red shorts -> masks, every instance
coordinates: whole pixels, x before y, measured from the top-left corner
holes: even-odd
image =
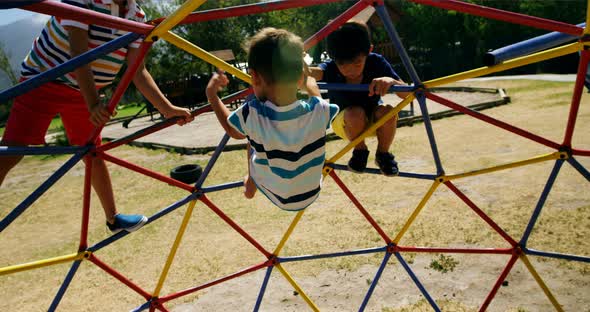
[[[5,145],[32,145],[45,144],[45,135],[52,119],[59,114],[62,120],[70,145],[85,145],[95,127],[89,120],[90,114],[81,92],[61,83],[50,82],[43,85],[15,98],[10,113],[2,140]],[[102,137],[98,136],[93,144],[100,145]]]

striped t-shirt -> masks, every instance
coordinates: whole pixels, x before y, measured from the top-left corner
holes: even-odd
[[[89,25],[77,21],[64,19],[57,17],[51,17],[47,23],[40,35],[34,42],[29,53],[21,64],[21,77],[27,79],[66,62],[71,58],[67,31],[63,26],[70,26],[88,30],[89,38],[89,50],[94,48],[128,33],[128,32],[95,25]],[[97,88],[111,84],[125,62],[128,48],[121,48],[107,55],[102,56],[91,63],[91,67]],[[119,10],[127,10],[124,18],[140,22],[145,22],[145,14],[134,0],[127,0],[127,8],[120,7],[111,0],[61,0],[64,3],[110,15],[119,16]],[[56,80],[78,89],[75,73],[71,72]],[[138,39],[129,46],[137,49],[142,40]]]
[[[294,211],[303,209],[312,204],[319,195],[321,185],[322,171],[325,159],[325,144],[326,132],[338,111],[338,107],[318,97],[311,97],[308,102],[300,100],[286,106],[277,106],[269,101],[263,103],[256,99],[248,102],[233,112],[228,118],[229,124],[239,132],[246,136],[251,145],[253,151],[250,161],[250,174],[257,187],[276,205],[282,209]]]

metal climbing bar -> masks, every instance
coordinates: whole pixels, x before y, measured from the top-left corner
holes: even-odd
[[[283,235],[281,239],[272,254],[278,256],[286,243],[288,239],[294,230],[296,226],[305,212],[307,210],[303,209],[305,210],[300,210],[293,219],[290,224],[286,231]]]
[[[196,182],[195,185],[196,188],[201,188],[201,187],[203,183],[210,173],[214,165],[218,159],[230,138],[228,134],[226,133],[225,133],[222,138],[220,142],[217,146],[212,156]]]
[[[87,253],[81,252],[70,254],[41,260],[27,263],[9,266],[0,268],[0,276],[30,270],[62,263],[74,261],[83,259],[86,254]]]
[[[550,160],[554,160],[559,159],[566,156],[564,152],[555,152],[550,154],[542,155],[523,160],[491,167],[486,168],[453,175],[447,175],[446,178],[448,180],[454,180],[467,177],[475,176],[483,174],[521,167],[527,165],[544,162]]]
[[[535,249],[523,248],[524,252],[528,254],[538,256],[548,257],[557,259],[561,259],[581,262],[590,263],[590,257],[584,256],[566,254],[553,252],[548,252],[536,250]]]
[[[272,273],[273,266],[269,266],[266,271],[264,279],[258,296],[255,304],[254,311],[259,311],[262,301],[264,295]]]
[[[364,311],[373,293],[376,286],[379,281],[386,266],[392,254],[388,252],[385,252],[384,257],[376,273],[366,294],[359,308],[358,312]]]
[[[134,164],[118,158],[103,152],[98,152],[96,156],[112,163],[152,178],[187,191],[191,193],[195,191],[194,187],[190,185],[169,177],[140,166]]]
[[[449,248],[427,247],[401,246],[396,246],[396,249],[400,252],[415,252],[438,253],[450,253],[473,254],[512,254],[514,249],[515,248]]]
[[[571,157],[566,160],[578,171],[578,172],[586,178],[586,180],[590,182],[590,172],[577,161],[574,157]]]
[[[0,221],[0,234],[8,226],[27,209],[65,174],[77,163],[81,160],[85,153],[85,150],[84,153],[80,152],[75,154],[34,191],[26,198],[14,209]]]
[[[369,84],[355,84],[339,83],[335,83],[317,82],[318,87],[322,90],[345,91],[368,91]],[[389,88],[389,93],[396,92],[413,92],[418,88],[412,85],[394,85]]]
[[[436,95],[430,92],[426,92],[426,97],[438,103],[483,121],[490,124],[531,140],[549,147],[556,149],[560,149],[560,144],[547,139],[511,125],[488,116],[458,104]]]
[[[129,33],[73,58],[66,62],[22,82],[12,87],[0,92],[0,102],[5,102],[14,97],[34,89],[43,84],[66,74],[81,66],[91,62],[96,59],[119,49],[120,48],[128,45],[140,37],[140,34]],[[45,1],[48,2],[55,3],[52,1]]]
[[[296,256],[282,257],[277,258],[280,263],[292,262],[301,261],[321,259],[338,257],[360,255],[374,253],[383,252],[387,251],[387,246],[383,247],[380,247],[363,249],[351,251],[339,252],[325,254],[309,255]]]
[[[431,6],[461,12],[483,17],[537,28],[552,31],[556,31],[576,36],[581,36],[583,32],[583,28],[570,24],[543,18],[536,17],[518,13],[497,9],[470,3],[456,0],[410,0],[408,1]]]
[[[287,280],[300,295],[313,311],[318,312],[320,311],[317,306],[309,297],[303,290],[288,273],[280,264],[275,264],[276,267],[280,272]]]
[[[89,223],[90,207],[91,193],[92,187],[91,183],[92,173],[92,168],[93,156],[86,156],[87,162],[85,162],[84,188],[83,191],[83,203],[81,223],[81,228],[79,244],[78,251],[81,252],[86,250],[87,246],[88,229]]]
[[[159,298],[161,303],[164,303],[175,299],[198,291],[221,283],[232,279],[258,270],[262,268],[267,267],[270,265],[267,260],[265,262],[252,266],[230,275],[212,281],[196,287],[191,288],[178,292],[163,296]]]
[[[29,155],[58,155],[71,154],[82,153],[86,152],[89,148],[85,146],[47,146],[41,147],[19,146],[0,146],[0,156],[7,156],[20,155],[24,156]]]
[[[497,65],[488,67],[483,67],[444,77],[431,80],[424,82],[425,88],[431,88],[455,82],[466,79],[478,77],[530,64],[558,57],[577,52],[583,49],[584,44],[580,43],[574,43],[564,46],[555,48],[507,61]]]
[[[193,11],[202,5],[207,0],[188,0],[181,5],[178,9],[166,18],[154,28],[152,32],[147,36],[146,41],[153,41],[155,36],[155,38],[160,37],[167,33]]]
[[[181,223],[165,264],[153,293],[153,297],[158,297],[163,286],[167,276],[170,268],[172,264],[181,241],[183,237],[189,221],[192,215],[197,200],[192,200],[189,204],[186,211]]]
[[[436,179],[437,175],[429,174],[425,174],[405,172],[399,172],[397,176],[398,177],[407,178],[411,178],[427,180],[432,180]],[[331,168],[344,171],[350,171],[346,165],[337,164],[332,163],[330,164],[325,164]],[[366,168],[364,172],[365,173],[373,174],[382,175],[381,171],[379,169],[373,168]]]
[[[444,175],[444,171],[440,157],[440,155],[436,141],[432,124],[426,103],[426,99],[424,93],[420,90],[416,95],[422,113],[422,117],[427,135],[437,172],[437,176]]]
[[[398,245],[400,241],[403,236],[407,231],[420,212],[432,195],[439,185],[441,183],[437,180],[435,180],[425,195],[416,208],[410,216],[402,228],[392,242],[396,245]]]
[[[152,296],[147,292],[127,278],[103,262],[99,259],[92,253],[88,259],[89,260],[104,271],[115,278],[143,297],[148,301]]]
[[[331,171],[329,174],[350,200],[357,208],[365,218],[369,222],[382,238],[386,244],[390,244],[392,242],[390,237],[386,234],[376,221],[375,221],[358,200],[346,186],[342,181],[337,175],[335,171]]]
[[[466,204],[484,221],[489,225],[509,243],[513,247],[515,247],[519,244],[509,235],[496,223],[486,214],[450,181],[447,181],[443,183],[454,193]]]
[[[520,242],[520,246],[524,248],[526,247],[529,237],[540,214],[548,196],[563,164],[564,160],[558,159],[555,164],[551,172],[547,182],[543,190],[531,217],[524,232]]]
[[[553,305],[557,311],[563,312],[561,305],[554,296],[544,282],[532,265],[529,260],[525,253],[520,253],[520,258],[527,268],[536,281],[550,301]]]
[[[235,182],[234,182],[222,184],[200,188],[200,192],[201,191],[205,194],[207,193],[221,191],[235,188],[240,187],[244,185],[243,181],[237,181]]]
[[[479,311],[483,312],[486,311],[489,305],[495,296],[498,290],[499,289],[506,278],[506,277],[511,270],[515,263],[518,259],[519,256],[517,254],[513,254],[505,268],[503,270],[493,287],[492,289],[484,301]]]
[[[590,51],[586,50],[582,50],[577,73],[576,80],[574,87],[572,99],[563,143],[562,145],[567,147],[571,147],[571,143],[575,126],[576,120],[578,116],[579,107],[587,72],[587,70],[590,58]]]
[[[396,252],[394,254],[400,263],[409,275],[422,294],[429,303],[434,310],[438,312],[442,311],[440,309],[434,300],[427,291],[426,289],[415,274],[407,263],[403,258],[400,253]]]
[[[77,260],[72,263],[72,265],[54,298],[49,308],[48,307],[48,311],[52,312],[56,310],[59,304],[76,273],[82,261],[81,260]]]

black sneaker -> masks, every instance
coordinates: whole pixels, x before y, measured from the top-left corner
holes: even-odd
[[[366,168],[369,154],[369,150],[353,150],[353,154],[348,163],[348,169],[353,172],[358,173],[363,173]]]
[[[397,162],[394,159],[394,155],[388,152],[381,153],[377,152],[375,156],[375,162],[384,176],[394,176],[398,175],[399,171]]]

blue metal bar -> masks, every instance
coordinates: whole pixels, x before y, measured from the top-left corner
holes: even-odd
[[[432,150],[433,156],[437,170],[437,176],[444,175],[444,169],[443,169],[435,138],[428,110],[426,105],[426,101],[424,93],[420,91],[416,95],[422,112],[422,116],[431,148]]]
[[[523,248],[525,248],[529,237],[536,222],[540,214],[546,200],[556,179],[560,169],[563,164],[564,160],[558,159],[555,164],[551,172],[548,180],[543,190],[538,202],[528,223],[522,238],[519,244]]]
[[[150,308],[151,304],[151,300],[149,301],[147,301],[141,305],[137,307],[132,310],[129,311],[131,312],[138,312],[146,310]]]
[[[255,304],[254,311],[259,311],[262,300],[267,286],[271,275],[272,269],[275,267],[270,265],[267,269],[263,283]]]
[[[280,263],[287,262],[310,260],[328,258],[357,255],[373,253],[378,252],[383,252],[387,250],[387,246],[383,247],[379,247],[375,248],[362,249],[353,251],[340,252],[324,254],[314,255],[309,255],[286,257],[279,257],[277,258]]]
[[[578,37],[559,32],[552,32],[539,36],[488,52],[484,56],[483,61],[486,66],[491,66],[496,65],[510,59],[531,54],[540,51],[547,49],[578,39]],[[585,27],[585,23],[576,24],[580,27]]]
[[[33,4],[36,3],[43,1],[41,0],[10,0],[12,1],[7,1],[0,3],[0,9],[4,9],[17,8],[27,5]]]
[[[432,180],[436,179],[437,175],[423,174],[415,173],[403,172],[399,172],[398,177],[411,178],[423,179],[428,180]],[[350,171],[346,165],[338,164],[332,164],[328,166],[338,170]],[[368,173],[373,174],[382,175],[381,171],[379,169],[373,168],[366,168],[364,172],[364,173]]]
[[[344,91],[368,91],[369,84],[357,84],[335,83],[331,83],[317,82],[319,88],[323,90]],[[389,88],[389,92],[414,92],[418,87],[411,85],[395,85]]]
[[[397,51],[402,62],[415,86],[423,85],[405,49],[393,24],[392,23],[388,13],[383,4],[375,6],[375,8],[377,13],[381,19],[389,36]]]
[[[215,163],[219,157],[230,138],[228,134],[226,133],[225,133],[222,139],[216,148],[213,154],[198,180],[195,184],[195,188],[198,189],[201,187],[204,181],[205,180],[212,169]]]
[[[9,225],[19,216],[42,195],[57,181],[74,166],[77,162],[83,158],[86,153],[76,153],[44,182],[3,219],[0,222],[0,233]]]
[[[400,253],[395,252],[395,255],[398,260],[402,265],[406,271],[410,276],[423,295],[427,300],[430,304],[434,310],[439,312],[441,311],[440,309],[421,283],[411,269],[407,263],[403,258]]]
[[[555,258],[560,259],[570,260],[582,262],[590,263],[590,257],[581,256],[550,252],[539,251],[537,250],[527,248],[523,248],[526,254]]]
[[[71,282],[81,263],[81,260],[77,260],[72,263],[72,265],[65,278],[49,308],[48,307],[48,311],[55,311]]]
[[[68,61],[42,73],[32,78],[22,82],[15,86],[5,90],[0,93],[0,103],[8,100],[14,97],[27,92],[47,82],[52,81],[59,77],[64,75],[83,65],[88,63],[102,56],[117,50],[120,48],[128,45],[140,37],[140,34],[133,33],[129,33],[73,58]]]
[[[391,256],[391,253],[387,252],[386,252],[381,264],[376,274],[362,303],[358,311],[364,311],[373,292],[384,270],[384,269],[388,262]]]
[[[243,181],[237,181],[239,182],[234,182],[207,187],[204,187],[200,190],[204,193],[214,192],[219,191],[230,189],[238,187],[243,186]]]
[[[159,211],[152,216],[147,219],[146,225],[151,223],[155,221],[173,211],[182,206],[195,199],[202,194],[199,193],[194,193],[181,200]],[[88,248],[87,250],[91,252],[95,252],[126,236],[130,233],[126,231],[121,231]]]
[[[572,156],[566,160],[572,165],[572,166],[590,182],[590,172]]]
[[[0,146],[0,155],[50,155],[73,154],[83,152],[85,153],[91,146],[69,146],[61,147],[55,146],[40,147],[18,146]]]

